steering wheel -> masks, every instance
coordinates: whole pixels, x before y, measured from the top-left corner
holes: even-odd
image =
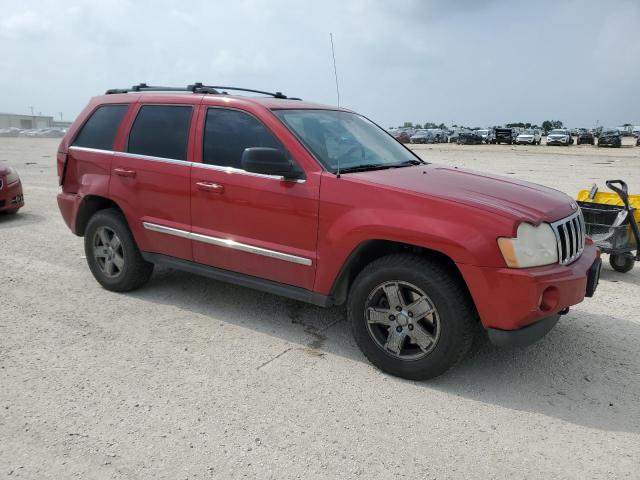
[[[364,160],[366,153],[364,147],[361,145],[355,145],[351,147],[347,150],[347,151],[340,155],[336,158],[336,162],[340,162],[348,157],[353,153],[354,153],[358,150],[361,150],[362,154],[361,158]]]

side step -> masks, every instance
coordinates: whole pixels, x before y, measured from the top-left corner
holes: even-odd
[[[333,306],[332,297],[319,294],[302,288],[226,270],[173,257],[155,253],[141,252],[143,258],[147,261],[156,264],[161,265],[233,284],[285,297],[323,307]]]

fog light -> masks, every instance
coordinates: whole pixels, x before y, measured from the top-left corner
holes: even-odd
[[[559,300],[559,292],[557,288],[553,286],[546,288],[542,293],[539,300],[539,306],[540,310],[545,311],[550,311],[557,307]]]

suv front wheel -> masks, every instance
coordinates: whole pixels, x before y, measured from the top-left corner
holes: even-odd
[[[474,331],[475,311],[468,294],[459,281],[445,266],[411,254],[392,254],[374,261],[362,270],[352,285],[348,302],[348,315],[355,340],[366,357],[381,370],[403,378],[418,380],[433,378],[443,373],[461,360],[470,348]]]
[[[148,281],[153,271],[154,265],[144,260],[141,255],[125,219],[117,209],[107,209],[99,211],[91,217],[86,229],[84,241],[86,258],[90,269],[96,280],[107,290],[122,292],[130,291],[138,288]]]

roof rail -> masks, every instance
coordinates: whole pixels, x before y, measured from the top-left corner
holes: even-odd
[[[130,88],[120,89],[108,89],[105,94],[119,94],[132,92],[175,91],[181,91],[197,93],[216,94],[228,94],[226,90],[256,93],[271,96],[275,98],[281,99],[302,100],[297,97],[288,97],[281,92],[275,92],[275,93],[259,90],[227,86],[212,86],[204,85],[200,82],[196,82],[185,87],[176,87],[150,86],[145,83],[141,83]]]

